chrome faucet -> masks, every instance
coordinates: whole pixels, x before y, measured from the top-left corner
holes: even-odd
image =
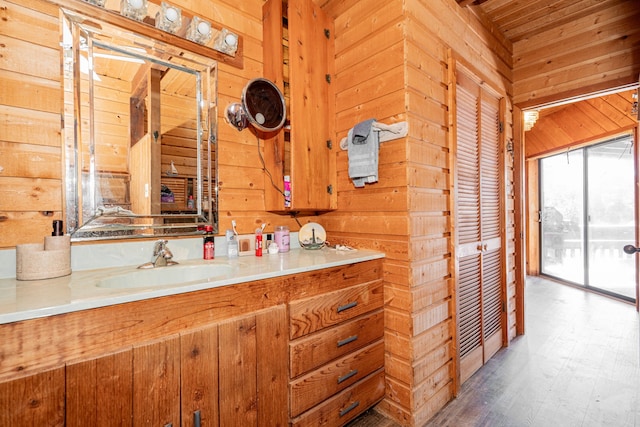
[[[155,242],[153,252],[152,261],[141,265],[137,267],[140,269],[145,269],[165,266],[169,266],[178,264],[178,262],[172,260],[173,254],[167,246],[168,241],[162,239]]]

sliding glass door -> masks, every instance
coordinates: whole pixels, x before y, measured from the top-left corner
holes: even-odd
[[[625,245],[635,243],[634,159],[632,147],[633,136],[627,136],[600,144],[545,158],[540,160],[541,198],[541,270],[544,274],[635,302],[636,290],[635,256],[624,253],[622,249]]]

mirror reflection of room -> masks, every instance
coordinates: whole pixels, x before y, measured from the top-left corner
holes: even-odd
[[[66,104],[78,103],[65,111],[75,111],[77,117],[67,117],[66,124],[77,123],[77,142],[67,139],[68,162],[78,167],[73,176],[67,176],[70,189],[78,179],[75,205],[77,222],[70,221],[70,227],[79,228],[86,224],[97,228],[104,217],[111,217],[110,228],[119,227],[118,235],[140,234],[145,227],[168,227],[178,223],[186,232],[196,229],[199,222],[211,222],[215,216],[209,214],[215,203],[208,180],[215,178],[215,159],[210,155],[211,143],[215,141],[215,104],[211,102],[215,87],[215,68],[199,63],[202,59],[184,52],[177,53],[153,46],[150,41],[134,35],[122,36],[121,31],[102,24],[99,30],[73,16],[69,20],[65,57],[69,57],[65,73],[67,79]],[[74,200],[68,200],[67,207],[74,205]],[[70,159],[74,154],[78,160]]]

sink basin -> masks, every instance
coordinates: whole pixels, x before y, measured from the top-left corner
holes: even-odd
[[[177,265],[166,267],[158,267],[151,269],[139,269],[126,273],[107,277],[98,281],[97,286],[105,288],[144,288],[175,285],[196,281],[206,281],[213,278],[218,278],[227,274],[232,271],[232,266],[228,264],[220,263],[215,264],[195,265]]]

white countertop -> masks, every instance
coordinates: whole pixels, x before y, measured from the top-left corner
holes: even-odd
[[[14,278],[0,279],[0,324],[13,322],[152,298],[166,296],[275,277],[366,261],[385,257],[383,253],[368,250],[340,251],[326,247],[319,250],[294,249],[284,254],[266,254],[261,257],[249,256],[230,259],[222,256],[210,261],[194,260],[178,261],[180,265],[173,267],[158,267],[168,269],[183,266],[194,266],[212,264],[226,264],[230,267],[223,273],[212,278],[161,286],[148,286],[132,288],[111,288],[98,286],[103,279],[134,272],[141,272],[136,265],[89,270],[74,272],[68,276],[53,279],[30,281],[19,281]]]

